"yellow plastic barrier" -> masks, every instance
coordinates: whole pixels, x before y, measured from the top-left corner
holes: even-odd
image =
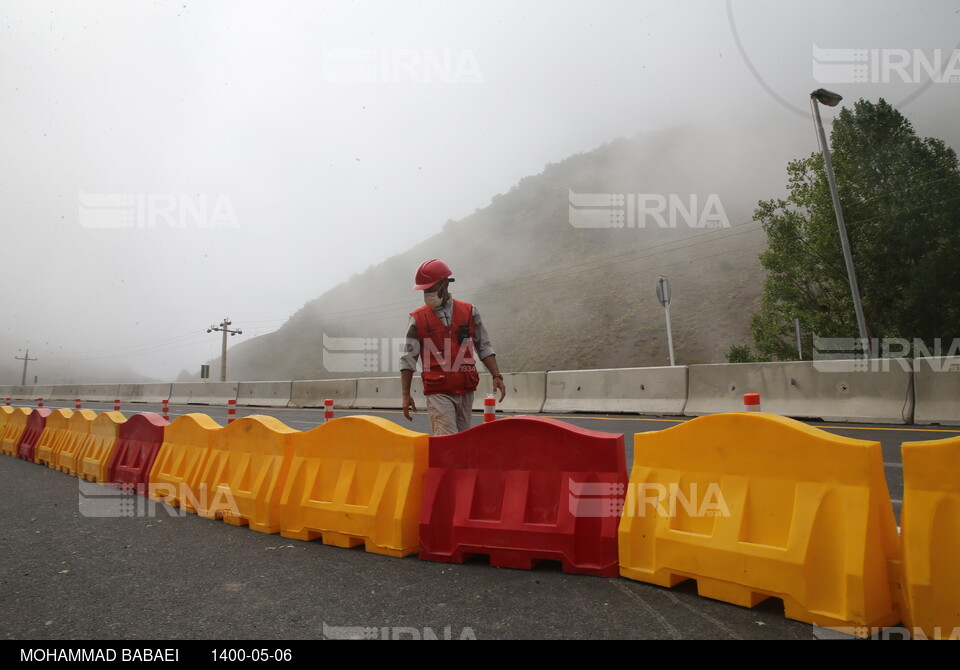
[[[905,597],[905,619],[914,637],[925,637],[929,639],[960,639],[960,517],[960,437],[936,441],[908,442],[902,445],[904,491],[901,520]]]
[[[118,441],[120,425],[127,420],[121,412],[111,411],[99,414],[90,425],[89,432],[81,448],[82,453],[77,475],[86,480],[96,482],[107,482],[110,462],[113,456]]]
[[[72,475],[78,475],[82,462],[83,450],[89,433],[90,427],[97,415],[93,410],[82,409],[73,413],[68,422],[68,429],[62,440],[57,443],[51,456],[50,466]]]
[[[198,515],[208,518],[221,518],[232,525],[246,525],[260,532],[275,533],[280,531],[279,506],[293,454],[292,437],[297,432],[273,417],[254,415],[239,419],[220,430],[214,432],[210,456],[199,479],[196,509]]]
[[[895,520],[884,476],[880,443],[843,438],[783,417],[759,412],[704,416],[664,431],[635,434],[634,462],[619,531],[621,576],[668,587],[690,578],[697,580],[698,594],[751,608],[770,596],[782,599],[787,618],[848,630],[899,624],[899,550]]]
[[[13,414],[14,408],[11,406],[0,405],[0,439],[2,439],[8,419]]]
[[[22,436],[27,424],[27,420],[32,410],[29,408],[17,407],[9,414],[0,438],[0,454],[17,457],[17,444]]]
[[[180,416],[164,429],[164,441],[159,451],[150,474],[149,498],[174,506],[180,506],[188,512],[196,513],[195,501],[199,500],[199,479],[210,456],[214,432],[224,428],[206,414],[193,413]]]
[[[47,418],[44,429],[39,438],[35,450],[34,459],[36,463],[52,467],[52,462],[54,455],[57,451],[57,445],[66,439],[69,425],[69,420],[73,413],[71,409],[56,409]]]
[[[400,557],[419,551],[419,520],[423,494],[423,483],[428,464],[428,435],[411,431],[379,417],[353,416],[334,420],[294,438],[294,454],[287,485],[281,500],[281,536],[308,541],[321,536],[324,544],[342,547],[352,547],[364,544],[368,552]]]

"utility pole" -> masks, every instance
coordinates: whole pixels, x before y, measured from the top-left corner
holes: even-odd
[[[211,325],[206,332],[223,331],[221,365],[221,382],[226,382],[227,360],[227,334],[233,335],[242,334],[242,330],[229,330],[229,326],[233,323],[227,317],[217,326]]]
[[[22,358],[15,356],[16,360],[24,360],[24,365],[22,378],[21,385],[24,386],[26,385],[27,371],[27,367],[28,361],[35,361],[39,359],[35,358],[29,358],[29,349],[27,349],[24,357]]]

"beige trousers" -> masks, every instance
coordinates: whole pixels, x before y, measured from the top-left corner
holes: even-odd
[[[466,430],[470,428],[472,418],[471,414],[474,396],[473,391],[459,395],[430,394],[425,396],[427,409],[431,424],[431,431],[433,436],[452,434]]]

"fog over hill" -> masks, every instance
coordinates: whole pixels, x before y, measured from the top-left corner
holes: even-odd
[[[88,384],[121,382],[142,383],[157,381],[107,357],[101,358],[94,356],[86,360],[72,359],[67,355],[51,356],[45,350],[51,348],[51,343],[42,342],[29,353],[26,381],[28,385],[36,383],[42,385],[65,384]],[[19,385],[23,377],[24,366],[22,359],[28,352],[10,337],[0,337],[0,351],[11,352],[11,358],[7,360],[0,360],[0,385]],[[113,343],[105,343],[103,352],[109,352],[108,346]]]
[[[782,194],[786,168],[750,178],[766,160],[763,128],[751,131],[755,140],[746,151],[737,139],[745,132],[725,134],[724,129],[685,126],[614,141],[546,166],[542,173],[524,178],[507,193],[495,195],[488,206],[458,221],[448,221],[441,233],[351,277],[304,306],[276,332],[236,344],[229,350],[229,379],[313,379],[396,374],[396,340],[404,336],[409,312],[422,304],[421,293],[411,290],[414,273],[421,261],[438,256],[454,270],[453,296],[476,304],[490,332],[502,371],[527,371],[668,365],[669,361],[664,314],[653,291],[656,275],[667,275],[673,291],[671,314],[677,364],[721,362],[730,345],[749,342],[749,319],[763,284],[758,255],[765,247],[765,235],[751,215],[758,200]],[[621,228],[581,227],[604,220],[609,211],[623,216]],[[582,207],[584,194],[603,194],[597,205]]]

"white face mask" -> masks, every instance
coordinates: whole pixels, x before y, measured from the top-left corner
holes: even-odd
[[[431,293],[427,292],[424,292],[424,301],[427,306],[434,308],[441,306],[448,293],[446,284],[436,292]]]

